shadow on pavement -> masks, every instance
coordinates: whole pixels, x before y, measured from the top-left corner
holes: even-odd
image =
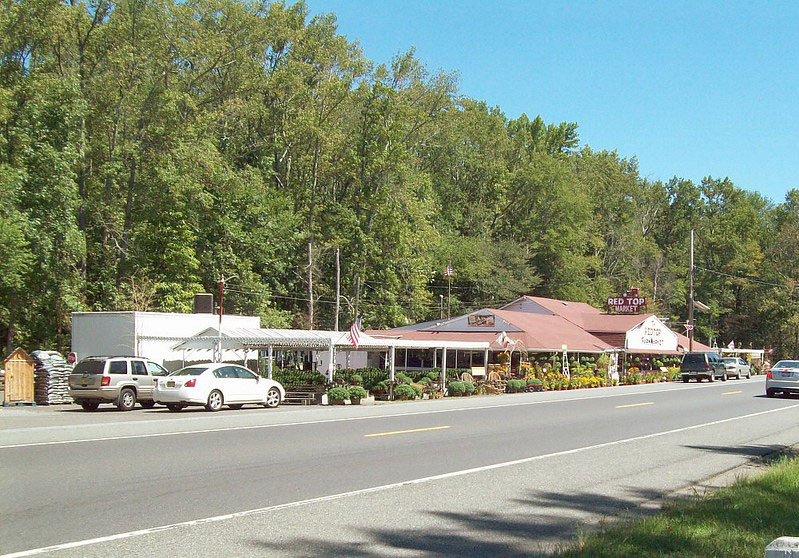
[[[372,557],[395,555],[450,557],[545,557],[575,537],[584,529],[602,523],[606,519],[633,511],[642,517],[655,511],[639,509],[640,503],[660,497],[660,493],[653,491],[630,490],[625,498],[589,493],[562,494],[554,492],[532,491],[527,498],[510,501],[509,505],[518,511],[512,514],[492,513],[464,513],[433,511],[423,512],[431,519],[430,523],[442,526],[434,532],[409,529],[358,529],[357,541],[335,541],[307,536],[284,542],[273,542],[266,540],[253,540],[249,543],[259,550],[277,553],[283,556],[307,556],[328,557],[339,556]],[[347,532],[341,532],[341,539],[348,539]]]

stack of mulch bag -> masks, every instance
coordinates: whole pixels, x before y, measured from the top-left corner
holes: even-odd
[[[31,356],[35,363],[34,380],[34,398],[36,403],[42,405],[72,403],[73,401],[68,392],[68,381],[72,368],[58,352],[52,351],[34,351]]]

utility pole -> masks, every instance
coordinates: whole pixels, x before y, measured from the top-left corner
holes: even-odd
[[[695,327],[694,310],[695,303],[694,300],[694,231],[693,228],[690,232],[690,251],[689,296],[689,306],[688,319],[689,329],[688,333],[689,339],[689,352],[693,351],[693,344]]]
[[[442,319],[443,321],[443,294],[441,294],[439,295],[440,299],[440,314],[439,319]]]
[[[238,276],[234,275],[225,278],[224,273],[222,273],[219,282],[219,316],[218,339],[218,362],[221,362],[222,358],[222,327],[223,305],[224,288],[227,280],[228,281]]]
[[[339,323],[340,301],[340,249],[338,246],[336,249],[336,258],[335,262],[336,268],[336,290],[335,313],[335,322],[334,331],[339,331]]]

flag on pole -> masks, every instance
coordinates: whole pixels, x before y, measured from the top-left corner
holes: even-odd
[[[728,344],[727,348],[732,349],[736,348],[735,347],[734,340],[733,340]]]
[[[448,264],[444,272],[444,276],[449,277],[451,277],[453,273],[453,269],[450,264]]]
[[[505,331],[502,331],[497,338],[495,342],[501,345],[505,348],[509,347],[510,345],[515,344],[515,341],[511,340]]]
[[[351,343],[355,349],[358,349],[361,331],[361,325],[363,314],[362,312],[353,323],[350,328],[348,337]]]

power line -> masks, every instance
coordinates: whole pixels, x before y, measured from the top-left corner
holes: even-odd
[[[753,283],[782,288],[790,288],[789,286],[782,284],[778,284],[760,280],[748,277],[739,276],[705,268],[698,266],[694,266],[695,268],[706,272],[715,274],[735,279],[747,281]]]

